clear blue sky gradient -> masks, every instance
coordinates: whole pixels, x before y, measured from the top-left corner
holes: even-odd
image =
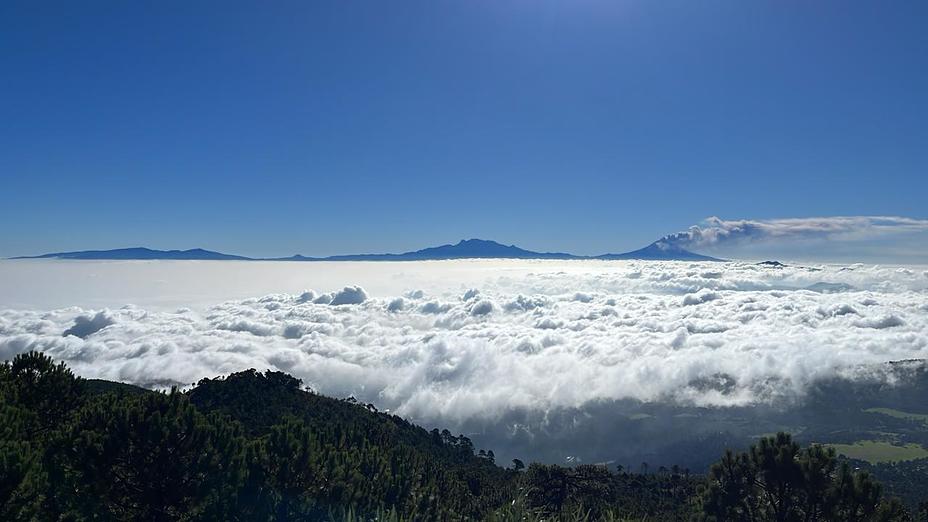
[[[532,248],[589,254],[630,250],[714,214],[728,219],[844,215],[928,216],[928,2],[788,1],[753,2],[431,1],[413,2],[349,1],[277,2],[0,2],[0,224],[0,256],[142,245],[157,248],[201,247],[247,255],[325,254],[408,250],[474,236]]]

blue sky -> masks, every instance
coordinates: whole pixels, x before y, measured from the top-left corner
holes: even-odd
[[[471,237],[489,238],[538,250],[565,250],[585,254],[630,250],[709,218],[764,220],[816,216],[928,216],[928,42],[926,2],[702,2],[498,1],[488,2],[2,2],[0,8],[0,178],[2,189],[0,255],[143,245],[158,248],[201,247],[249,255],[327,254],[366,251],[401,251]]]

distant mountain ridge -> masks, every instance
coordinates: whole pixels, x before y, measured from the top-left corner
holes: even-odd
[[[104,250],[94,250],[52,253],[36,256],[19,256],[11,259],[37,259],[48,258],[94,260],[251,260],[251,258],[206,250],[200,248],[185,250],[157,250],[141,247]]]
[[[659,240],[643,248],[626,253],[616,254],[607,254],[595,257],[596,259],[613,260],[670,260],[693,261],[722,261],[719,259],[689,251],[674,243],[663,240]]]
[[[297,254],[293,256],[276,258],[251,258],[201,249],[179,250],[155,250],[141,247],[110,250],[96,250],[52,253],[36,256],[22,256],[11,259],[43,259],[106,260],[192,260],[291,261],[400,261],[468,259],[517,259],[598,260],[671,260],[694,261],[718,261],[722,260],[688,251],[670,242],[659,240],[641,249],[625,253],[594,256],[583,256],[560,252],[535,252],[512,245],[505,245],[494,241],[478,239],[466,239],[454,244],[448,244],[401,253],[361,254],[338,255],[323,257],[309,257]]]
[[[396,254],[387,253],[383,254],[359,254],[339,255],[317,258],[310,258],[302,256],[295,256],[288,258],[278,258],[274,260],[315,260],[338,261],[383,260],[438,260],[480,258],[515,259],[583,259],[584,257],[566,253],[543,253],[526,250],[513,245],[504,245],[494,241],[477,239],[466,239],[454,244],[449,244]]]

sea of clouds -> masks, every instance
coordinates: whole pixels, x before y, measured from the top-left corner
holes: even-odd
[[[869,364],[928,356],[928,271],[923,267],[856,265],[777,268],[749,263],[538,261],[450,261],[395,263],[312,263],[154,262],[21,264],[14,270],[85,270],[160,273],[163,278],[133,305],[48,309],[11,308],[0,311],[0,359],[38,349],[68,363],[81,376],[123,381],[151,387],[184,386],[202,379],[249,368],[285,370],[317,391],[339,397],[352,396],[428,425],[461,426],[471,421],[493,422],[513,411],[546,412],[610,400],[633,399],[707,406],[729,406],[797,399],[815,380],[870,371]],[[164,308],[161,292],[189,281],[191,271],[227,272],[229,286],[249,271],[300,270],[310,281],[329,283],[319,290],[301,289],[192,307]],[[710,386],[724,376],[728,386]],[[362,282],[336,280],[347,275]]]

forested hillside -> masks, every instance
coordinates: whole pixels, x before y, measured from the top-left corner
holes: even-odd
[[[907,520],[900,503],[883,498],[881,487],[866,473],[856,472],[836,459],[834,452],[818,446],[802,449],[786,434],[763,439],[747,453],[727,453],[706,477],[671,468],[629,470],[592,464],[570,468],[551,465],[495,462],[492,450],[476,449],[467,437],[437,430],[429,431],[355,401],[330,399],[303,388],[300,381],[284,373],[247,370],[221,379],[203,379],[189,391],[153,392],[122,384],[78,379],[63,365],[33,351],[0,366],[0,520],[530,520],[541,519],[588,520]]]

